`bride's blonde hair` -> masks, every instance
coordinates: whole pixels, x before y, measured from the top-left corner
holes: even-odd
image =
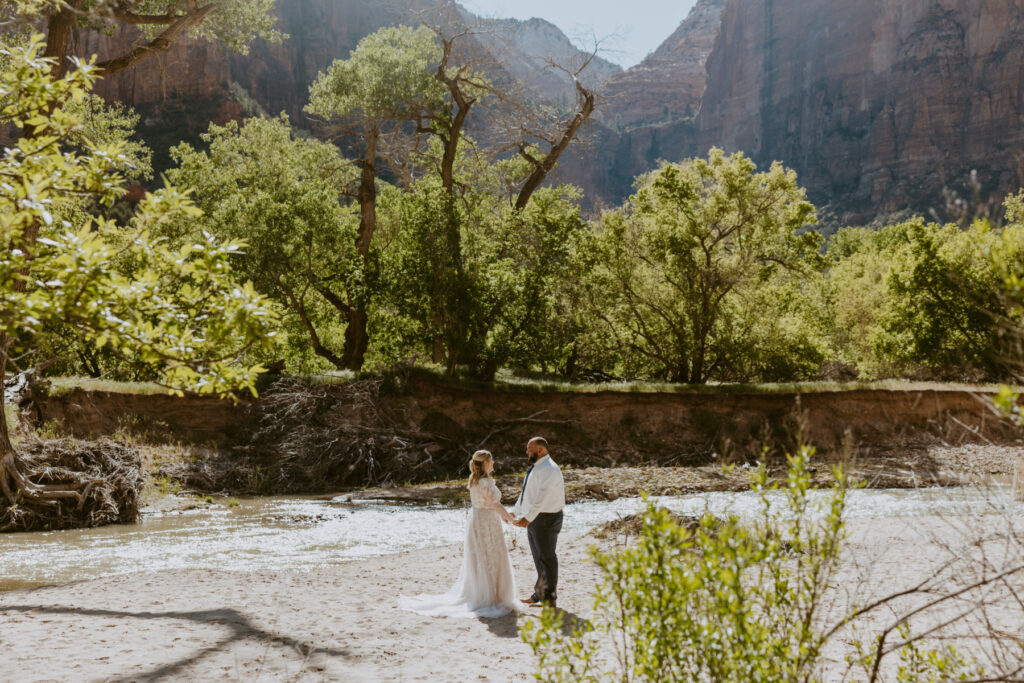
[[[475,452],[470,461],[470,475],[467,487],[472,488],[480,479],[489,477],[485,469],[485,463],[489,462],[493,462],[493,456],[488,450],[479,450]]]

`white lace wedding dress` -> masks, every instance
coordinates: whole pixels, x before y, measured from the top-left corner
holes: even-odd
[[[411,597],[402,596],[399,600],[400,608],[431,616],[472,617],[499,617],[518,609],[515,582],[510,558],[506,546],[500,513],[500,493],[492,478],[483,478],[470,489],[472,506],[466,533],[464,555],[458,579],[448,592],[440,595],[423,594]]]

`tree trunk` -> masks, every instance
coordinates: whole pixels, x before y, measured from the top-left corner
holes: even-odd
[[[35,484],[22,475],[19,465],[17,453],[12,443],[7,423],[7,408],[2,394],[8,359],[7,352],[11,342],[5,334],[0,334],[0,493],[3,497],[0,502],[5,501],[9,506],[26,505],[33,505],[41,507],[59,507],[61,499],[76,499],[80,509],[93,483],[87,482],[64,483],[45,485]]]
[[[0,350],[0,458],[4,457],[9,453],[13,453],[14,449],[11,441],[7,422],[6,403],[2,395],[4,384],[6,377],[6,352]],[[6,343],[0,344],[0,349],[7,344]],[[0,335],[0,341],[4,337]]]
[[[368,345],[369,338],[367,328],[367,314],[364,302],[358,302],[348,314],[341,360],[341,364],[345,369],[357,372],[361,370]]]
[[[128,68],[147,58],[169,50],[187,31],[201,24],[218,8],[218,3],[212,2],[202,7],[194,7],[178,17],[170,16],[141,17],[130,12],[116,20],[130,24],[155,26],[160,24],[166,27],[150,41],[136,45],[126,52],[96,65],[99,75],[107,76]],[[44,56],[56,60],[52,72],[54,80],[62,77],[68,72],[73,34],[78,16],[83,13],[84,0],[67,0],[59,11],[53,12],[47,17],[46,44]],[[145,22],[138,19],[150,19]]]
[[[67,72],[69,64],[68,58],[78,10],[82,4],[81,0],[73,0],[58,11],[49,15],[47,19],[47,36],[44,56],[56,60],[50,72],[55,80],[63,77]]]
[[[376,152],[381,131],[375,127],[366,134],[366,148],[361,164],[361,177],[357,197],[360,207],[360,222],[356,242],[357,251],[362,258],[363,270],[363,286],[368,289],[371,283],[367,281],[370,268],[369,252],[377,222],[376,213]],[[344,346],[342,352],[342,361],[346,369],[357,371],[361,370],[368,345],[367,313],[369,294],[365,289],[362,294],[354,299],[347,317]]]
[[[594,110],[596,98],[594,92],[586,88],[577,80],[576,85],[580,106],[579,110],[572,120],[568,122],[560,138],[552,144],[551,149],[542,159],[537,159],[526,152],[525,148],[521,148],[520,154],[535,167],[524,183],[515,201],[515,211],[522,211],[527,205],[532,195],[544,181],[549,173],[553,170],[560,156],[567,148],[578,133],[580,128]]]

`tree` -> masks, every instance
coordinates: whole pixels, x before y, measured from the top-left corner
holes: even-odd
[[[1006,199],[1006,226],[1002,234],[1001,242],[991,254],[997,271],[1002,280],[1004,294],[1003,298],[1007,311],[1007,329],[1003,330],[1009,339],[1009,364],[1017,379],[1018,386],[1024,384],[1021,380],[1024,375],[1024,192]],[[998,407],[1019,426],[1024,427],[1024,402],[1019,392],[1005,386],[1000,390],[997,402]]]
[[[963,231],[955,223],[943,226],[916,221],[907,225],[907,247],[898,254],[888,278],[889,303],[879,321],[884,333],[875,345],[877,354],[895,361],[922,366],[936,373],[961,375],[964,371],[978,371],[989,377],[1004,378],[1007,371],[1005,353],[1001,338],[1007,311],[1003,296],[1003,279],[992,255],[1000,245],[1009,246],[1015,229],[995,229],[986,221],[977,221]],[[1024,253],[1018,243],[1016,257],[1021,258]]]
[[[604,214],[598,243],[600,251],[592,302],[594,315],[612,334],[620,361],[630,370],[676,381],[702,383],[714,376],[729,376],[739,339],[734,315],[743,289],[759,287],[781,271],[801,272],[819,267],[820,234],[802,228],[816,222],[813,206],[805,200],[794,173],[775,163],[769,171],[757,173],[754,163],[740,153],[728,157],[714,148],[708,158],[667,165],[637,180],[639,189],[623,209]],[[751,315],[772,315],[753,309]]]
[[[237,362],[246,351],[273,342],[276,319],[266,300],[248,284],[240,284],[233,279],[228,260],[243,249],[239,242],[220,242],[208,236],[175,250],[152,236],[167,222],[197,217],[199,212],[181,192],[169,186],[145,198],[127,229],[101,218],[77,221],[61,218],[65,208],[90,195],[108,203],[123,192],[117,165],[123,158],[119,146],[90,146],[77,150],[68,147],[81,120],[66,104],[84,99],[96,77],[91,64],[82,64],[59,79],[51,77],[52,60],[41,58],[42,45],[38,36],[24,49],[6,51],[11,61],[0,73],[0,124],[34,130],[32,137],[21,137],[0,161],[0,291],[0,383],[8,371],[32,355],[26,344],[56,325],[72,329],[97,346],[152,367],[161,382],[174,390],[226,395],[239,387],[251,387],[261,368]],[[0,402],[0,492],[10,506],[27,505],[60,509],[63,499],[83,503],[90,484],[85,481],[39,484],[24,476],[7,428],[6,409]]]
[[[526,209],[517,212],[494,187],[497,173],[484,162],[476,160],[475,185],[454,198],[435,176],[424,178],[397,200],[397,216],[387,216],[391,240],[382,255],[383,276],[389,294],[385,306],[413,324],[396,326],[411,331],[409,342],[424,353],[436,358],[439,347],[450,375],[462,364],[477,378],[492,379],[500,366],[511,365],[522,368],[565,365],[573,339],[552,334],[564,287],[586,274],[583,260],[590,229],[579,215],[578,194],[573,188],[542,189]]]
[[[823,283],[824,317],[828,319],[827,332],[833,358],[840,362],[855,366],[861,375],[870,378],[898,376],[907,371],[906,362],[877,352],[879,341],[884,334],[880,321],[890,306],[889,286],[891,271],[900,259],[900,254],[908,249],[909,223],[900,223],[875,230],[870,228],[847,228],[837,231],[830,239],[826,255],[828,263],[827,275]]]
[[[440,53],[432,32],[426,28],[395,27],[382,29],[362,39],[346,60],[336,60],[311,86],[307,111],[332,122],[337,135],[357,140],[360,148],[357,162],[360,173],[355,195],[360,211],[359,229],[354,243],[364,264],[363,273],[370,273],[372,241],[377,228],[377,199],[378,157],[391,158],[395,167],[400,166],[386,148],[390,138],[403,135],[403,125],[416,125],[443,108],[443,91],[433,75]],[[348,313],[344,347],[341,358],[344,367],[356,370],[361,369],[369,340],[367,330],[369,298],[373,283],[367,280],[362,283],[363,295],[353,302]]]
[[[183,36],[199,39],[214,40],[233,50],[245,54],[249,42],[258,37],[277,43],[284,37],[274,29],[273,0],[4,0],[0,6],[8,16],[17,15],[36,23],[40,15],[45,19],[46,46],[44,56],[50,59],[55,77],[62,77],[70,64],[68,57],[72,56],[74,30],[81,28],[110,32],[121,24],[140,28],[145,42],[131,45],[125,52],[95,65],[94,73],[99,76],[106,76],[128,68],[147,58],[166,51]]]
[[[205,214],[199,219],[175,227],[175,239],[191,238],[203,230],[221,239],[245,239],[249,247],[235,259],[234,267],[252,280],[259,291],[275,299],[288,313],[286,320],[295,355],[301,358],[300,348],[311,345],[313,352],[339,369],[347,366],[335,342],[353,307],[366,298],[364,263],[356,249],[357,217],[353,207],[342,205],[339,188],[349,184],[354,170],[331,143],[295,137],[285,114],[276,119],[250,119],[242,125],[232,122],[224,126],[212,125],[203,138],[209,145],[208,151],[199,151],[184,143],[171,151],[178,166],[167,173],[173,184],[194,188],[196,201]]]

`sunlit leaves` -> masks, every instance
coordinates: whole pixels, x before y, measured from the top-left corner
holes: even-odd
[[[611,334],[620,372],[699,383],[709,379],[758,378],[766,375],[775,340],[783,340],[788,352],[807,355],[811,365],[817,353],[812,342],[789,340],[808,336],[807,330],[790,330],[776,324],[791,312],[795,297],[774,297],[755,306],[751,302],[766,284],[785,291],[788,276],[806,277],[818,268],[820,235],[802,228],[816,221],[813,207],[806,201],[794,173],[775,163],[767,172],[758,172],[752,161],[740,154],[729,156],[713,149],[707,158],[666,165],[638,181],[638,191],[622,210],[606,213],[602,220],[600,263],[594,288],[595,314]]]
[[[413,120],[442,110],[444,102],[444,89],[433,76],[442,53],[433,32],[425,27],[403,27],[383,28],[362,39],[347,59],[335,61],[311,87],[308,111],[326,119],[355,116],[366,126],[380,126],[387,120]]]
[[[338,353],[334,338],[345,317],[337,304],[345,306],[364,294],[363,264],[354,247],[358,215],[339,195],[357,172],[330,143],[295,137],[286,116],[275,119],[250,119],[244,124],[212,125],[204,137],[209,149],[202,151],[183,143],[171,151],[178,166],[167,173],[172,182],[195,188],[194,197],[205,213],[199,220],[175,223],[163,232],[177,241],[194,239],[204,230],[222,239],[245,239],[247,248],[233,257],[232,266],[252,280],[259,291],[275,300],[287,314],[284,319],[293,362],[302,368],[312,361],[309,349],[317,342]]]
[[[55,220],[54,206],[91,197],[109,202],[123,193],[120,171],[124,158],[119,144],[93,145],[87,137],[73,137],[84,128],[80,109],[68,105],[85,101],[93,79],[88,68],[73,70],[56,82],[50,78],[49,61],[40,57],[41,45],[37,37],[26,48],[6,49],[8,67],[0,71],[0,116],[5,122],[31,126],[34,134],[20,138],[0,162],[0,331],[13,340],[39,339],[57,326],[76,331],[85,340],[134,363],[146,365],[170,388],[225,395],[239,387],[252,387],[259,368],[237,363],[238,356],[251,348],[273,344],[277,320],[263,297],[233,278],[229,261],[244,245],[208,237],[199,242],[175,248],[153,235],[171,222],[194,220],[199,213],[183,193],[171,188],[150,194],[139,206],[127,229],[108,221],[83,217]]]
[[[559,615],[547,608],[538,624],[525,622],[521,635],[539,656],[538,678],[547,681],[677,681],[766,682],[813,680],[828,638],[817,618],[824,605],[823,591],[836,571],[843,531],[847,483],[840,471],[822,510],[812,505],[808,464],[814,451],[805,447],[790,457],[786,484],[770,485],[763,468],[754,475],[753,484],[761,499],[761,510],[751,522],[732,517],[720,521],[706,514],[693,529],[678,524],[667,511],[650,502],[642,515],[642,526],[635,542],[609,553],[592,551],[601,576],[594,599],[594,619],[568,636],[559,628]]]

